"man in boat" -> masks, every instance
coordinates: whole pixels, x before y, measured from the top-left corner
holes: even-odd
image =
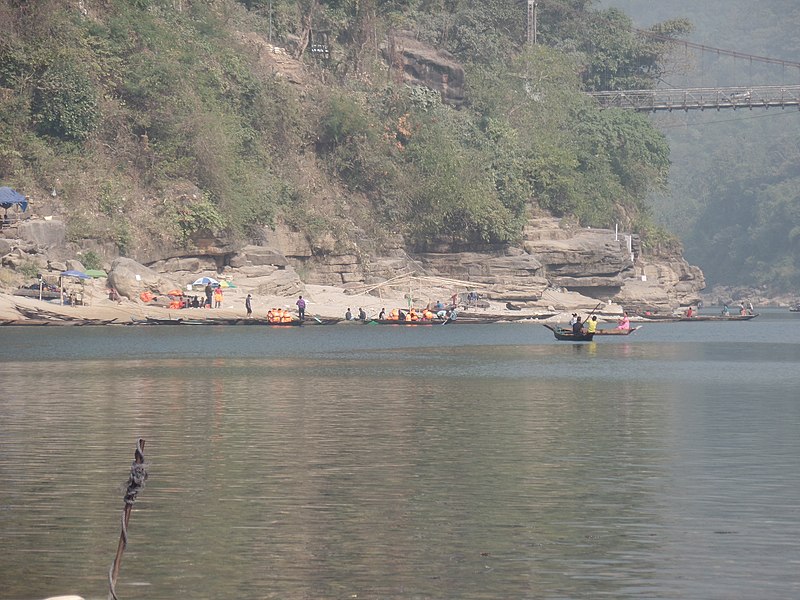
[[[729,308],[727,304],[724,304],[721,314],[722,316],[726,317],[730,315],[730,313]]]
[[[594,315],[590,318],[592,319],[587,320],[587,325],[586,332],[589,334],[593,334],[596,332],[597,326],[597,317],[598,316]]]
[[[345,320],[349,321],[353,320],[352,312],[351,311],[350,307],[348,307],[346,312],[345,315]]]
[[[583,324],[580,316],[576,316],[575,322],[572,326],[573,335],[578,336],[583,335],[584,331],[583,330]]]
[[[367,316],[365,311],[364,311],[363,307],[359,307],[358,318],[358,319],[362,321],[366,321],[367,320]]]

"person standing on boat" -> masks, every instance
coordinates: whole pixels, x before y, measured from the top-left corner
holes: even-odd
[[[245,300],[245,306],[247,314],[247,318],[251,318],[252,316],[251,294],[248,294]]]
[[[596,332],[597,326],[597,316],[593,315],[590,320],[587,321],[587,330],[586,330],[588,334],[593,334]]]
[[[622,318],[618,322],[617,329],[622,330],[630,330],[630,322],[629,317],[627,312],[624,312]]]
[[[304,322],[305,315],[305,311],[306,303],[301,294],[296,302],[296,305],[298,309],[299,320]]]
[[[573,312],[571,318],[569,322],[570,327],[572,327],[574,326],[577,319],[577,314]]]

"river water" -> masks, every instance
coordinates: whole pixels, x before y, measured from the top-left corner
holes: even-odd
[[[800,595],[800,314],[770,310],[751,322],[648,324],[631,336],[584,343],[557,342],[546,328],[533,324],[403,327],[346,325],[280,329],[264,327],[36,327],[0,328],[0,598],[33,599],[67,592],[105,599],[108,572],[118,544],[123,493],[137,438],[144,438],[149,480],[134,505],[117,591],[120,598],[367,599],[519,599],[610,598],[785,599]]]

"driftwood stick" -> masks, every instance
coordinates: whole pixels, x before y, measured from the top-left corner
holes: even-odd
[[[124,499],[125,504],[122,515],[120,537],[116,554],[109,573],[109,600],[118,600],[116,595],[115,588],[121,565],[122,556],[127,545],[127,531],[133,504],[139,491],[143,489],[147,476],[144,460],[144,453],[145,440],[140,438],[137,443],[134,460],[131,466],[131,470]]]

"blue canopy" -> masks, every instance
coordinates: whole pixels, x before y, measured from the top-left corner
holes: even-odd
[[[0,187],[0,207],[7,209],[14,205],[19,205],[23,213],[27,208],[28,202],[25,196],[9,187]]]
[[[59,273],[63,277],[74,277],[82,279],[91,279],[91,276],[79,271],[75,270],[69,270]]]

